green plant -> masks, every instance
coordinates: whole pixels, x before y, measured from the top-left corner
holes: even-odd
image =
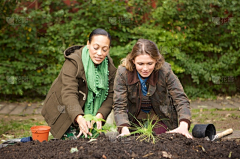
[[[3,14],[0,14],[1,21],[0,22],[0,50],[1,54],[0,71],[0,94],[10,95],[31,96],[33,99],[37,96],[45,96],[54,80],[58,75],[64,62],[64,58],[63,51],[70,46],[75,45],[86,45],[90,32],[97,28],[103,28],[109,32],[112,38],[110,55],[112,56],[114,62],[117,66],[122,58],[132,49],[133,41],[139,38],[129,32],[142,23],[143,15],[148,11],[151,6],[146,5],[149,1],[132,0],[128,2],[123,1],[103,0],[84,0],[72,1],[70,6],[63,1],[53,0],[38,1],[32,2],[28,1],[23,3],[11,0],[12,1],[1,1],[0,4]],[[35,8],[27,7],[33,3],[35,4]]]
[[[180,79],[188,96],[193,99],[199,97],[206,98],[213,97],[218,93],[228,94],[233,94],[237,92],[237,87],[236,82],[240,75],[239,62],[240,58],[239,49],[239,41],[238,39],[240,32],[237,28],[240,26],[239,22],[240,12],[237,7],[240,3],[240,1],[236,0],[229,1],[215,0],[206,1],[202,0],[198,1],[190,0],[158,0],[156,8],[151,10],[149,20],[133,30],[134,33],[141,34],[143,38],[149,39],[155,42],[158,46],[166,61],[170,63],[174,72]]]
[[[116,123],[112,124],[106,123],[102,126],[102,130],[105,132],[103,133],[108,132],[117,132],[117,128]]]
[[[153,128],[157,126],[158,127],[159,127],[163,126],[157,123],[161,120],[156,120],[154,124],[153,123],[154,116],[151,120],[148,114],[148,118],[144,120],[143,121],[143,122],[140,121],[135,118],[137,117],[134,117],[135,119],[138,123],[139,124],[133,123],[132,122],[133,127],[129,128],[134,130],[136,130],[130,133],[133,134],[137,134],[140,136],[136,138],[138,139],[136,140],[141,139],[141,141],[146,140],[148,142],[152,141],[152,143],[155,143],[156,139],[156,137],[153,131]]]
[[[115,132],[117,132],[117,128],[116,123],[112,124],[105,123],[102,127],[102,129],[97,129],[96,126],[96,122],[99,121],[105,122],[105,120],[100,118],[97,118],[97,117],[90,114],[85,114],[87,115],[84,115],[85,120],[88,121],[95,121],[95,125],[94,123],[92,130],[91,128],[90,131],[93,135],[92,137],[90,136],[88,136],[88,138],[93,139],[98,137],[100,133]]]
[[[39,6],[35,5],[35,8],[29,8],[24,5],[27,3],[17,3],[13,0],[9,1],[0,1],[0,7],[4,14],[0,14],[0,50],[1,54],[0,71],[0,94],[7,95],[11,98],[16,97],[12,95],[29,96],[34,98],[38,95],[45,96],[54,80],[58,75],[64,62],[63,51],[68,47],[74,45],[85,45],[92,30],[96,28],[104,28],[112,35],[112,44],[110,54],[116,66],[118,66],[121,60],[131,51],[133,46],[139,38],[143,38],[151,40],[155,42],[166,60],[171,64],[173,72],[178,76],[188,97],[192,99],[200,98],[216,98],[216,94],[237,94],[239,87],[237,84],[240,76],[240,69],[239,65],[240,59],[239,49],[240,23],[240,11],[238,8],[240,1],[238,0],[225,1],[221,0],[200,1],[188,0],[157,0],[155,9],[150,5],[152,1],[148,0],[141,1],[137,0],[126,1],[108,0],[83,0],[71,1],[72,5],[66,5],[63,1],[53,0],[38,1]],[[11,21],[14,17],[15,23]]]
[[[101,118],[97,118],[97,117],[90,114],[86,114],[83,116],[86,121],[90,121],[90,122],[94,121],[95,122],[93,126],[90,130],[90,131],[92,134],[92,136],[87,135],[89,136],[87,137],[92,139],[93,138],[97,138],[101,132],[103,132],[105,131],[101,129],[97,129],[96,126],[96,122],[100,121],[105,122],[105,120]]]

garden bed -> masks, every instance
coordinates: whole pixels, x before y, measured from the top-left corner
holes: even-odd
[[[69,140],[54,140],[46,142],[45,141],[41,143],[37,141],[33,141],[25,143],[18,143],[14,145],[8,146],[0,149],[1,158],[69,158],[82,158],[84,159],[89,158],[93,159],[94,158],[112,159],[121,158],[184,158],[182,159],[191,158],[240,158],[240,143],[235,141],[208,141],[204,138],[198,139],[188,139],[180,134],[160,134],[155,144],[145,141],[136,140],[136,137],[132,136],[130,137],[124,138],[118,141],[114,139],[108,138],[103,136],[99,137],[95,141],[89,142],[89,139]],[[72,153],[70,152],[71,148],[77,148],[78,151]]]

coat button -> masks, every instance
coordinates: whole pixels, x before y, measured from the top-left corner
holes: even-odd
[[[147,94],[148,95],[150,95],[149,91]]]

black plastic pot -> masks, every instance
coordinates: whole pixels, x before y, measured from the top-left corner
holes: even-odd
[[[207,136],[210,140],[212,140],[216,134],[216,130],[214,125],[212,124],[196,124],[193,129],[192,132],[193,137],[198,138],[203,138]]]

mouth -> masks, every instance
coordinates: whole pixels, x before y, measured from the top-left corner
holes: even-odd
[[[142,72],[143,75],[148,75],[149,72]]]
[[[97,57],[93,58],[97,61],[102,61],[102,58]]]

